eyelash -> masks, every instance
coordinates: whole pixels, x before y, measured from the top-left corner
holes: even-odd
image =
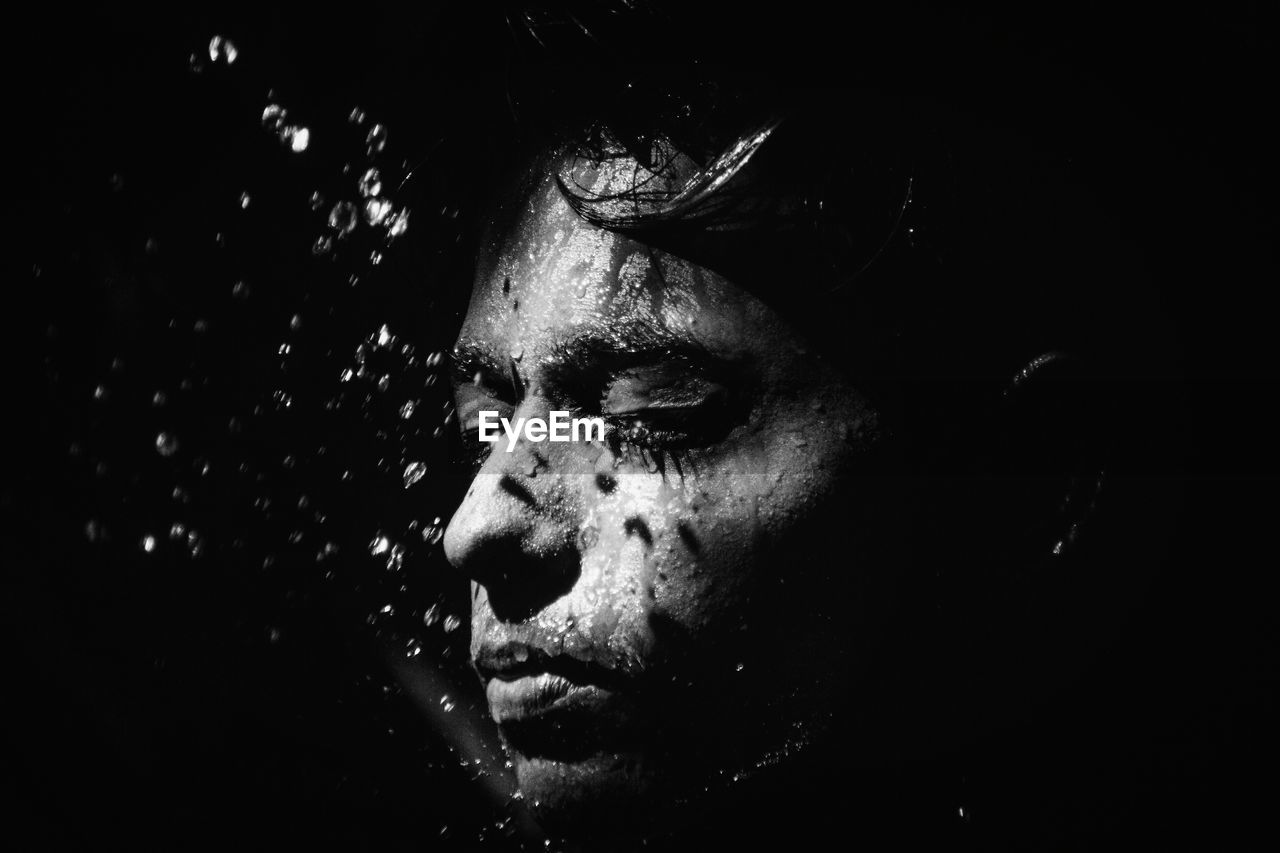
[[[563,386],[559,404],[580,414],[603,417],[606,425],[606,440],[619,458],[637,462],[652,470],[663,470],[670,463],[682,475],[691,457],[702,447],[713,443],[732,431],[738,420],[719,407],[704,403],[683,407],[659,407],[624,413],[604,412],[604,400],[609,380],[602,376],[600,383],[589,393],[579,388],[574,392]],[[493,444],[477,441],[475,422],[458,416],[464,461],[477,472],[493,450]],[[517,397],[512,388],[491,379],[480,384],[486,402],[475,407],[513,410]]]
[[[681,445],[678,441],[668,442],[652,439],[652,432],[643,427],[633,426],[626,428],[620,425],[617,418],[606,417],[606,423],[609,428],[605,438],[618,459],[643,465],[653,471],[664,472],[669,462],[682,478],[688,465],[693,448]]]

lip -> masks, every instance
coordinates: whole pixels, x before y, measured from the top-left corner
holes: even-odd
[[[625,675],[608,666],[563,655],[551,655],[536,646],[515,642],[482,645],[475,657],[475,666],[484,681],[491,717],[498,725],[508,745],[523,755],[574,761],[631,743],[644,728],[643,717]]]
[[[497,679],[514,682],[524,677],[548,674],[560,677],[575,685],[593,685],[614,691],[626,688],[627,676],[616,668],[593,660],[562,654],[550,654],[538,645],[510,641],[501,643],[487,643],[480,648],[474,658],[474,666],[485,682]]]
[[[594,706],[608,699],[607,693],[597,686],[575,684],[565,677],[547,672],[527,675],[511,680],[493,677],[486,686],[486,694],[492,718],[501,725],[526,721],[549,713],[577,711],[590,712]]]

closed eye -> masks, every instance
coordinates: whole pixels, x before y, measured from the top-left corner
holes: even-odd
[[[687,366],[667,363],[626,369],[611,380],[605,390],[600,405],[601,413],[628,442],[647,447],[678,448],[705,447],[720,441],[744,420],[742,400],[728,383],[687,371]]]

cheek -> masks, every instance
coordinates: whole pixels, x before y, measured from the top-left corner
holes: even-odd
[[[757,495],[735,477],[660,474],[639,471],[619,474],[616,492],[592,510],[588,524],[597,543],[583,562],[602,591],[601,600],[619,615],[619,628],[653,631],[655,623],[677,626],[682,634],[704,636],[733,628],[744,612],[754,572],[753,558],[759,531],[754,510]]]

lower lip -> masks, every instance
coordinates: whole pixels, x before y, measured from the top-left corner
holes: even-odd
[[[553,711],[585,708],[605,698],[605,692],[593,685],[578,685],[558,675],[544,673],[511,680],[494,678],[489,681],[485,692],[493,719],[500,724],[531,719]]]

